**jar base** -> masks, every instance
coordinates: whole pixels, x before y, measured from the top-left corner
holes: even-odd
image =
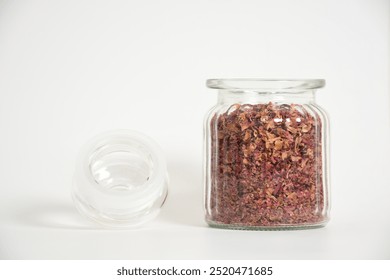
[[[292,225],[288,225],[266,226],[251,226],[232,224],[224,224],[212,221],[207,221],[208,225],[213,228],[225,229],[236,230],[241,230],[262,231],[278,231],[297,230],[316,229],[325,227],[328,222],[328,220],[326,220],[319,223],[314,224]]]

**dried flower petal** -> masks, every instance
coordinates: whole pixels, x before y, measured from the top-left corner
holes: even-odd
[[[211,192],[210,201],[211,209],[209,219],[217,223],[247,226],[269,226],[307,224],[318,223],[323,220],[324,196],[322,181],[322,171],[321,120],[316,116],[310,115],[302,106],[295,104],[269,104],[233,104],[227,112],[213,117],[211,121]]]
[[[283,141],[281,140],[276,140],[275,143],[275,149],[277,150],[281,150],[283,146]]]

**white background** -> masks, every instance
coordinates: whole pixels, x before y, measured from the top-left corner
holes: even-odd
[[[14,1],[0,0],[0,259],[292,259],[390,259],[390,101],[389,97],[390,31],[390,2],[385,0],[277,1],[253,0],[143,1]],[[327,86],[318,93],[317,102],[328,111],[331,121],[332,220],[326,228],[314,230],[279,232],[231,231],[208,228],[203,220],[202,199],[202,134],[203,116],[216,101],[216,92],[205,87],[205,79],[221,77],[276,78],[326,78]],[[71,203],[70,190],[76,157],[81,145],[96,134],[118,128],[127,128],[142,131],[155,139],[165,151],[171,179],[169,197],[161,214],[157,219],[138,230],[115,231],[100,229],[80,216]]]

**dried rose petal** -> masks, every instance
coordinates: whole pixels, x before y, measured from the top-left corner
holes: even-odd
[[[266,104],[233,104],[226,113],[215,115],[211,121],[211,160],[210,207],[209,220],[219,224],[226,224],[242,226],[258,226],[265,227],[270,226],[301,225],[318,223],[324,220],[323,211],[324,207],[324,192],[322,182],[322,163],[321,122],[318,116],[309,114],[302,106],[295,104],[285,104],[279,105],[272,103]]]

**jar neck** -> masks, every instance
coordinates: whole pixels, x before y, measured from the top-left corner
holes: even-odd
[[[271,92],[267,92],[259,90],[249,90],[233,89],[235,90],[220,89],[218,92],[218,104],[245,103],[249,104],[254,103],[267,103],[269,102],[291,104],[293,103],[300,104],[310,104],[315,103],[315,90],[310,90],[289,92],[275,91]]]

